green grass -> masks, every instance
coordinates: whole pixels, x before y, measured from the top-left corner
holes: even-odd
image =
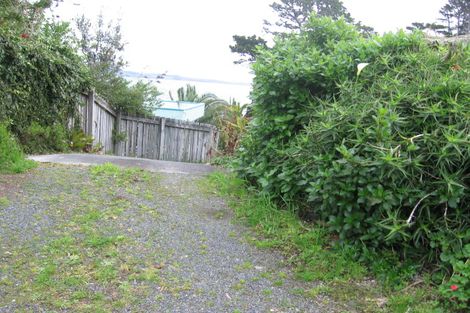
[[[90,170],[93,179],[98,185],[103,186],[111,180],[113,181],[113,185],[119,187],[127,187],[126,189],[132,190],[135,184],[139,182],[148,182],[151,177],[150,173],[138,168],[122,168],[115,165],[111,163],[104,163],[103,165],[93,166]],[[149,192],[145,192],[144,196],[149,197]]]
[[[339,302],[349,303],[345,310],[352,308],[364,312],[389,312],[398,313],[421,312],[435,312],[435,291],[427,286],[407,288],[416,274],[412,264],[402,264],[391,256],[381,256],[370,254],[370,258],[366,263],[356,260],[357,251],[353,248],[338,245],[335,236],[327,231],[323,226],[316,224],[308,224],[300,220],[293,210],[280,209],[270,198],[249,188],[244,181],[231,174],[216,172],[201,181],[200,189],[210,194],[217,194],[224,197],[235,213],[236,217],[255,231],[255,235],[248,235],[247,241],[261,248],[274,248],[282,251],[294,266],[296,277],[301,280],[322,282],[321,286],[300,292],[305,296],[314,297],[325,294]],[[282,285],[282,279],[274,279],[274,285]],[[374,281],[368,279],[372,274]]]
[[[4,208],[9,206],[10,202],[8,198],[6,197],[0,197],[0,208]]]
[[[24,155],[22,151],[15,138],[12,136],[4,125],[0,123],[0,173],[22,173],[36,166],[36,163],[33,161],[25,159]]]
[[[248,261],[246,261],[241,264],[236,266],[236,270],[241,271],[254,269],[252,268],[254,267],[252,263]]]

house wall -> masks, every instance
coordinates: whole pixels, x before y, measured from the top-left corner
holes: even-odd
[[[156,116],[174,119],[190,121],[194,121],[204,115],[205,103],[199,103],[179,101],[174,101],[164,100],[159,108],[154,112]]]

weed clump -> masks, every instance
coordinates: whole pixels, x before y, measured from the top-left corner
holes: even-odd
[[[32,160],[26,160],[22,151],[15,138],[10,133],[5,125],[0,123],[0,173],[22,173],[36,166]]]

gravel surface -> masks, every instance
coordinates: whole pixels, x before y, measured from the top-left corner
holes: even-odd
[[[24,178],[21,188],[5,192],[9,203],[0,208],[0,312],[230,312],[338,312],[337,308],[328,299],[320,297],[307,297],[303,291],[314,288],[316,284],[297,281],[281,255],[271,250],[259,249],[247,242],[246,238],[252,236],[249,230],[234,220],[230,210],[221,199],[203,192],[203,171],[189,174],[159,172],[144,179],[137,178],[122,184],[113,175],[96,179],[87,167],[56,165],[42,165]],[[109,245],[90,245],[89,236],[109,238],[122,238]],[[62,238],[72,238],[77,246],[66,245],[55,250],[51,249]],[[41,278],[50,261],[56,268],[49,280]],[[112,275],[97,275],[104,268],[113,270]],[[83,283],[70,284],[71,278],[83,277]]]

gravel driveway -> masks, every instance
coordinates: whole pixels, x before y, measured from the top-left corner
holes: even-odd
[[[249,230],[235,221],[223,200],[207,192],[201,177],[212,169],[204,165],[173,165],[168,169],[157,167],[156,173],[131,169],[118,169],[108,164],[96,167],[45,164],[28,174],[16,176],[0,176],[0,184],[10,184],[11,188],[0,189],[0,286],[0,312],[231,312],[335,312],[339,311],[328,299],[320,297],[308,297],[304,291],[316,286],[295,280],[283,257],[274,251],[256,248],[246,241],[252,235]],[[100,159],[99,163],[116,160],[112,157],[93,157]]]

